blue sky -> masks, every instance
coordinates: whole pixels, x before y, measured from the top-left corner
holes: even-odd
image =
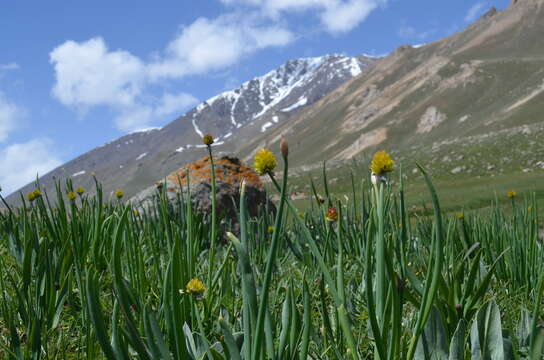
[[[383,55],[401,45],[426,43],[442,38],[468,26],[492,6],[503,10],[510,0],[464,1],[460,0],[167,0],[156,2],[138,0],[46,1],[16,0],[0,4],[0,48],[0,184],[4,196],[57,166],[97,146],[134,130],[164,125],[181,115],[199,102],[276,68],[288,59],[322,55],[330,53]]]

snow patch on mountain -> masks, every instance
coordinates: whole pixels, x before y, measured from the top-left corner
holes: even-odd
[[[294,104],[286,108],[280,110],[283,112],[289,112],[299,107],[306,105],[308,100],[307,98],[303,96],[304,97],[299,98],[299,100]]]
[[[136,161],[138,161],[142,159],[146,156],[147,156],[147,152],[140,154],[136,159]]]
[[[85,174],[87,172],[84,170],[77,172],[73,174],[72,173],[72,177],[75,177],[80,176]]]
[[[146,128],[138,129],[136,130],[131,132],[130,134],[146,134],[155,131],[160,130],[163,128],[161,127],[150,127]]]
[[[269,103],[265,103],[260,112],[254,115],[252,119],[256,119],[263,115],[271,108],[278,104],[283,100],[296,88],[302,86],[310,81],[314,76],[317,69],[326,61],[328,57],[324,56],[325,57],[307,58],[288,62],[278,69],[270,72],[264,76],[256,79],[260,82],[261,88],[261,96],[264,96],[264,86],[266,83],[270,99]]]
[[[192,124],[195,131],[200,137],[203,137],[204,135],[203,133],[197,125],[196,123],[196,119],[194,115],[193,114]]]
[[[263,126],[262,124],[261,131],[261,132],[265,132],[268,128],[272,126],[274,124],[271,122],[266,122]]]

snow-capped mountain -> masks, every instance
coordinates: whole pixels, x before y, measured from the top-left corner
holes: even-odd
[[[191,119],[194,131],[200,137],[205,133],[217,134],[218,139],[229,137],[239,129],[247,124],[272,115],[271,120],[263,124],[261,128],[266,130],[281,119],[277,113],[281,113],[282,118],[288,117],[286,113],[293,112],[302,107],[313,103],[347,80],[360,74],[366,67],[374,62],[371,58],[363,57],[350,57],[339,55],[328,55],[323,57],[307,58],[291,60],[280,67],[264,75],[245,82],[240,88],[222,93],[205,101],[187,114]],[[215,117],[217,121],[210,119]]]
[[[373,58],[364,56],[356,57],[349,57],[341,55],[328,55],[320,57],[290,60],[278,68],[262,76],[249,80],[236,89],[224,92],[205,101],[164,127],[151,129],[130,134],[96,148],[61,166],[40,178],[40,184],[49,191],[54,190],[54,179],[72,178],[75,184],[90,188],[94,187],[91,174],[95,174],[102,184],[106,194],[117,189],[123,189],[127,195],[131,195],[178,168],[182,165],[205,155],[201,141],[202,134],[208,133],[213,134],[216,140],[214,145],[218,152],[237,153],[245,144],[248,136],[254,138],[265,135],[268,131],[290,119],[302,109],[314,103],[348,80],[358,75],[375,62]],[[30,184],[20,190],[24,193],[28,192],[34,185]],[[15,194],[10,199],[15,202],[19,196]]]

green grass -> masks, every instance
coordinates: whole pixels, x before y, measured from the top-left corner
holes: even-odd
[[[471,358],[510,359],[509,348],[519,358],[542,359],[542,306],[544,255],[542,240],[538,238],[542,191],[537,188],[540,173],[497,176],[494,181],[498,201],[492,202],[494,188],[472,177],[452,184],[438,175],[435,182],[421,172],[398,183],[399,169],[392,173],[390,185],[370,185],[366,164],[362,163],[315,173],[315,190],[325,197],[323,202],[316,201],[311,183],[304,209],[280,195],[276,215],[265,214],[249,219],[243,193],[239,206],[240,232],[231,234],[228,225],[215,226],[210,215],[195,214],[185,192],[172,205],[166,202],[165,195],[158,192],[155,207],[139,212],[120,201],[106,202],[97,183],[96,196],[84,195],[71,202],[64,198],[72,183],[57,187],[58,194],[46,194],[0,215],[0,359],[297,359],[431,359],[429,352],[448,354],[451,359]],[[271,176],[270,192],[287,193],[295,187],[303,187],[307,177],[288,177],[286,164],[280,180]],[[187,285],[192,278],[201,281],[207,290],[191,292]],[[519,197],[504,200],[503,192],[510,188],[518,189]],[[465,212],[463,218],[447,213],[464,207],[476,210]],[[354,171],[353,182],[340,179],[341,171]],[[337,221],[330,217],[332,206],[339,215]],[[55,206],[46,195],[58,197]]]

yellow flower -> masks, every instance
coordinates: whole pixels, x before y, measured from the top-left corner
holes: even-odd
[[[390,156],[384,151],[378,151],[374,156],[372,160],[370,168],[373,174],[380,175],[391,172],[393,171],[394,163]]]
[[[268,229],[267,229],[269,233],[273,233],[274,231],[274,226],[268,226]]]
[[[38,198],[41,197],[42,194],[40,190],[38,189],[36,189],[31,192],[27,194],[27,199],[32,202],[33,201]]]
[[[137,216],[135,217],[139,216],[139,212],[138,209],[134,209],[133,212],[134,216]]]
[[[456,213],[456,215],[455,215],[457,219],[461,220],[464,219],[464,213],[462,212],[458,212],[460,213]]]
[[[75,193],[71,191],[72,192],[68,192],[67,197],[70,201],[74,201],[76,198],[77,197],[76,193]]]
[[[197,278],[193,278],[187,283],[186,288],[186,293],[192,294],[193,295],[198,296],[202,295],[205,291],[206,289],[203,282],[199,279]]]
[[[263,175],[269,173],[273,171],[277,165],[276,159],[272,152],[264,148],[257,151],[257,152],[254,158],[254,165],[255,169],[259,175]]]
[[[115,193],[115,195],[117,199],[121,199],[124,195],[124,192],[121,190],[117,190]]]
[[[507,191],[507,195],[509,198],[513,198],[517,196],[517,192],[514,190],[509,190]]]
[[[81,186],[78,186],[76,190],[76,193],[81,196],[81,195],[85,193],[85,189]]]
[[[210,146],[214,143],[214,139],[212,135],[210,134],[205,134],[202,140],[205,145]]]
[[[325,216],[327,221],[334,222],[338,220],[338,212],[336,208],[336,207],[333,206],[329,208]]]

